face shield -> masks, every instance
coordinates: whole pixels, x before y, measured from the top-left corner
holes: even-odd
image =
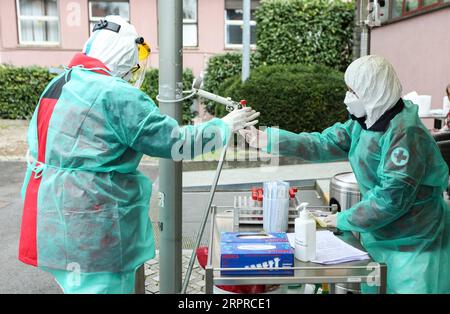
[[[137,88],[140,88],[145,78],[145,74],[147,69],[149,56],[150,56],[151,52],[150,46],[146,43],[142,37],[135,40],[138,47],[138,64],[133,67],[128,74],[125,79],[131,84]]]
[[[147,68],[147,62],[151,52],[149,45],[145,43],[144,38],[140,37],[134,27],[126,21],[118,16],[108,16],[96,24],[93,30],[93,34],[82,51],[88,56],[99,59],[107,66],[113,76],[119,77],[139,88],[145,77],[145,72]]]

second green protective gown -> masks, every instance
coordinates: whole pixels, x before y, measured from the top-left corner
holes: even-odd
[[[450,210],[443,197],[443,193],[448,183],[448,168],[432,136],[419,119],[416,105],[406,100],[403,110],[392,119],[384,132],[365,130],[356,120],[349,120],[345,123],[338,123],[320,133],[304,133],[296,134],[276,129],[267,129],[269,139],[268,152],[297,157],[308,162],[328,162],[348,159],[357,179],[362,195],[362,200],[351,208],[337,215],[337,228],[360,232],[363,245],[375,261],[386,263],[388,271],[388,293],[450,293]]]

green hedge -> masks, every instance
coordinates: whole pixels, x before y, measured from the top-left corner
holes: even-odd
[[[51,74],[47,68],[37,67],[16,67],[0,65],[0,118],[5,119],[30,119],[33,113],[39,100],[41,94],[51,79],[55,77],[55,74]],[[156,96],[158,92],[158,77],[159,73],[157,69],[150,69],[146,74],[142,90],[145,92],[156,102]],[[183,117],[184,123],[189,124],[194,115],[190,109],[193,101],[185,101],[183,104]],[[185,90],[190,89],[194,78],[192,71],[188,69],[183,72],[183,81]]]
[[[241,75],[242,67],[242,53],[227,53],[225,54],[212,56],[208,61],[207,72],[204,78],[204,89],[213,93],[218,93],[222,83],[227,80],[227,79],[236,75]],[[206,108],[209,113],[217,115],[221,112],[221,105],[218,105],[213,102],[206,102],[207,107]],[[259,65],[259,59],[255,54],[251,54],[251,69]]]
[[[348,113],[343,102],[345,96],[346,88],[342,73],[324,66],[310,65],[273,65],[269,66],[262,66],[253,70],[248,80],[243,85],[238,76],[227,80],[219,91],[223,95],[237,100],[246,99],[250,106],[261,112],[260,126],[276,126],[296,133],[304,131],[309,132],[322,130],[338,121],[345,121],[348,117]]]
[[[159,69],[151,69],[147,72],[143,83],[141,89],[150,96],[150,98],[154,100],[157,105],[159,105],[156,99],[158,93],[159,75]],[[187,100],[183,102],[183,124],[190,124],[192,119],[194,118],[195,114],[191,109],[193,102],[192,100]],[[193,72],[189,69],[185,69],[183,72],[183,86],[184,90],[191,90],[194,77]]]
[[[47,68],[33,67],[16,67],[0,65],[0,118],[5,119],[27,119],[31,117],[39,100],[41,94],[49,82],[56,74],[50,74]]]
[[[212,56],[208,61],[207,69],[208,69],[204,79],[204,89],[214,93],[218,91],[221,83],[222,83],[227,79],[235,75],[240,75],[242,70],[242,53],[227,53],[225,54]],[[251,56],[251,67],[253,68],[259,65],[258,57],[254,53]]]
[[[257,49],[262,61],[268,64],[293,64],[297,63],[306,64],[322,64],[342,71],[352,62],[352,44],[354,21],[354,5],[353,1],[331,0],[263,0],[260,7],[256,10],[257,32]]]
[[[354,4],[350,2],[323,0],[263,0],[256,11],[257,28],[257,50],[251,56],[251,67],[253,68],[264,65],[283,64],[320,64],[340,70],[344,70],[351,61],[354,15]],[[211,57],[208,62],[205,78],[204,88],[210,92],[217,93],[222,90],[221,86],[228,78],[241,74],[242,57],[240,53],[229,53]],[[213,114],[223,114],[223,108],[219,105],[209,102],[206,109]]]

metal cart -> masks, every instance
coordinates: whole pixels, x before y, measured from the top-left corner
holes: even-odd
[[[288,269],[294,269],[294,276],[222,276],[221,271],[230,269],[220,268],[220,236],[221,232],[234,231],[258,231],[262,229],[260,225],[243,225],[236,222],[235,214],[236,210],[232,207],[226,206],[211,206],[211,215],[209,235],[208,261],[205,269],[206,291],[207,295],[213,293],[214,286],[219,285],[262,285],[315,284],[327,283],[331,285],[329,290],[334,291],[334,284],[339,283],[372,283],[378,287],[378,292],[382,294],[386,293],[386,283],[387,269],[385,264],[376,263],[372,260],[368,260],[345,263],[330,266],[295,260],[295,266]],[[349,232],[344,232],[341,239],[353,246],[358,248],[363,249],[357,239]],[[234,271],[249,271],[249,268],[233,268]]]

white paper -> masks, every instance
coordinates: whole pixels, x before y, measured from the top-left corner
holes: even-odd
[[[353,247],[337,237],[330,231],[326,230],[322,231],[316,231],[316,259],[311,262],[330,265],[335,264],[353,261],[364,260],[369,259],[369,255],[365,252]],[[291,247],[295,248],[295,233],[288,233],[287,236],[289,240]]]

